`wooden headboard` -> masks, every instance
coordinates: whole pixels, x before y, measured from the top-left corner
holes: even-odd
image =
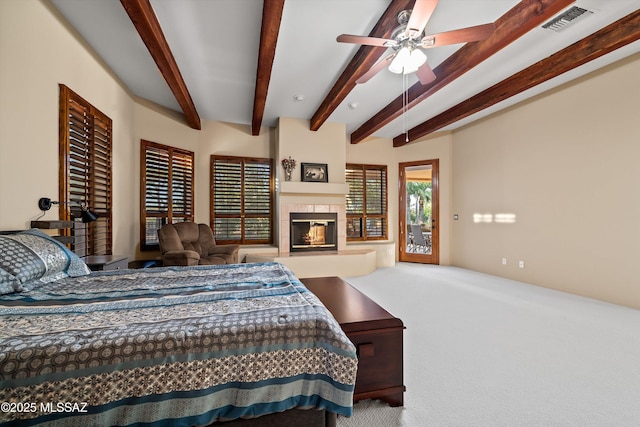
[[[24,231],[26,230],[0,230],[0,235],[7,235],[16,234],[20,232]]]

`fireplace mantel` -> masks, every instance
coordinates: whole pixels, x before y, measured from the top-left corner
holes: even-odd
[[[280,194],[312,194],[339,195],[343,196],[349,193],[349,189],[348,184],[336,183],[301,182],[295,181],[280,181]]]

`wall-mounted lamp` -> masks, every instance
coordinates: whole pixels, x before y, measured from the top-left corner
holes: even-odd
[[[53,201],[49,198],[43,198],[45,197],[39,199],[38,204],[39,209],[44,212],[51,209],[52,205],[59,204],[70,204],[74,203],[80,206],[81,212],[81,218],[83,223],[87,223],[92,222],[97,220],[98,215],[89,210],[84,204],[76,201],[68,202]]]

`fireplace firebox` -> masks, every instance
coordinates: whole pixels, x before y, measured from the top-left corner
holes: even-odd
[[[337,213],[290,213],[290,252],[297,252],[337,250]]]

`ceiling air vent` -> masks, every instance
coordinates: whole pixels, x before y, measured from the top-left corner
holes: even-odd
[[[561,31],[566,28],[571,24],[576,22],[580,19],[588,16],[592,14],[593,12],[586,9],[574,6],[562,14],[554,18],[550,21],[541,26],[542,28],[549,29],[557,32]]]

